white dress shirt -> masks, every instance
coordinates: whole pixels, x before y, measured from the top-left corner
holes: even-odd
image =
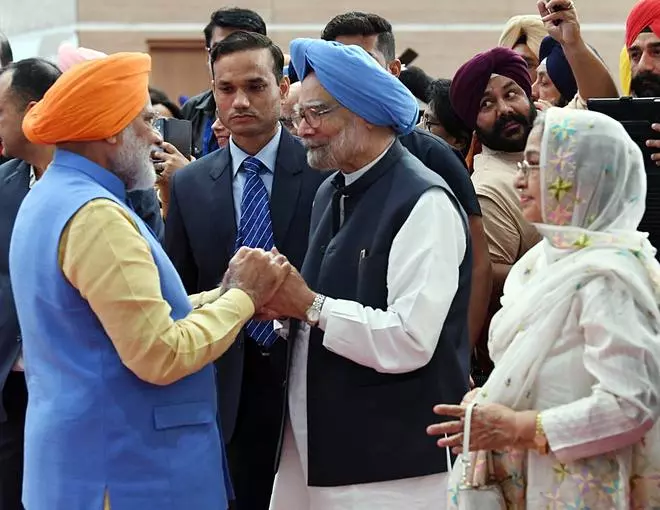
[[[232,137],[230,137],[229,144],[229,148],[232,161],[232,191],[234,202],[236,226],[240,226],[241,208],[241,203],[244,187],[247,177],[241,166],[245,159],[252,157],[236,145]],[[264,166],[266,171],[259,175],[266,188],[269,197],[271,196],[278,151],[282,132],[282,126],[278,123],[277,132],[265,146],[253,157],[259,160]]]
[[[394,239],[391,248],[387,270],[388,310],[373,309],[352,301],[327,298],[322,310],[319,326],[324,332],[323,346],[334,353],[383,373],[401,373],[413,371],[427,364],[435,351],[446,318],[458,287],[459,269],[466,252],[465,226],[452,201],[443,190],[434,187],[422,195]],[[446,497],[446,473],[403,480],[329,488],[307,487],[307,359],[310,328],[305,323],[297,334],[293,350],[288,399],[289,410],[282,457],[271,503],[271,510],[370,510],[377,509],[435,510],[444,508]],[[364,175],[386,152],[366,167],[354,173],[345,175],[347,185]],[[392,418],[396,419],[397,410],[392,409]],[[392,448],[398,447],[393,437]],[[423,430],[409,432],[424,434]]]

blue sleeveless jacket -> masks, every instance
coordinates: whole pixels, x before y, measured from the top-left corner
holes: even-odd
[[[212,365],[171,385],[159,386],[142,381],[122,363],[110,339],[87,302],[63,275],[58,260],[58,247],[63,230],[74,214],[89,201],[100,198],[112,200],[128,210],[149,245],[159,273],[163,297],[172,308],[171,317],[175,320],[183,318],[191,311],[191,305],[176,270],[147,226],[126,204],[124,185],[115,175],[76,154],[58,150],[49,169],[27,196],[19,211],[10,246],[10,271],[22,335],[29,398],[25,435],[25,467],[23,501],[28,510],[101,510],[107,489],[113,510],[223,510],[227,509],[226,466],[222,439],[216,423],[216,392]]]

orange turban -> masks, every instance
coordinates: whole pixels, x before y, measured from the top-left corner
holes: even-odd
[[[50,145],[65,142],[80,142],[101,140],[116,135],[131,123],[144,107],[148,99],[148,85],[151,62],[149,55],[141,53],[118,53],[107,57],[80,63],[64,73],[46,93],[43,98],[28,112],[23,121],[23,130],[27,139],[34,143]]]

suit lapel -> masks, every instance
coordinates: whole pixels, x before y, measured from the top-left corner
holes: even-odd
[[[10,209],[18,209],[29,190],[30,172],[30,168],[28,164],[21,161],[12,172],[7,175],[0,184],[0,189],[2,189],[3,201],[8,204]]]
[[[302,181],[304,163],[300,159],[305,157],[297,143],[287,130],[283,129],[277,155],[276,165],[270,204],[275,246],[281,245],[284,241],[293,217],[297,207]]]
[[[209,221],[221,248],[226,251],[228,259],[233,255],[234,244],[237,230],[232,186],[233,182],[232,163],[229,148],[224,148],[216,152],[217,156],[212,163],[210,172],[211,182],[208,192],[208,199],[211,205],[210,209],[212,216]]]

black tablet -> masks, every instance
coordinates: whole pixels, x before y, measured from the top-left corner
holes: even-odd
[[[649,233],[649,239],[656,248],[660,250],[660,169],[651,158],[651,153],[660,152],[656,149],[649,150],[645,144],[648,139],[660,139],[660,132],[655,131],[650,127],[654,123],[660,123],[660,98],[640,98],[624,97],[616,99],[592,99],[587,102],[589,110],[599,112],[617,120],[622,124],[630,136],[643,151],[647,178],[647,195],[645,215],[639,227],[640,231]],[[656,256],[660,261],[660,252]]]
[[[660,152],[656,149],[650,151],[645,144],[648,139],[660,139],[660,132],[655,131],[650,127],[654,123],[660,123],[660,98],[641,98],[623,97],[612,99],[592,99],[587,102],[588,110],[602,113],[620,122],[631,137],[643,151],[646,169],[660,170],[650,158],[652,152]]]

